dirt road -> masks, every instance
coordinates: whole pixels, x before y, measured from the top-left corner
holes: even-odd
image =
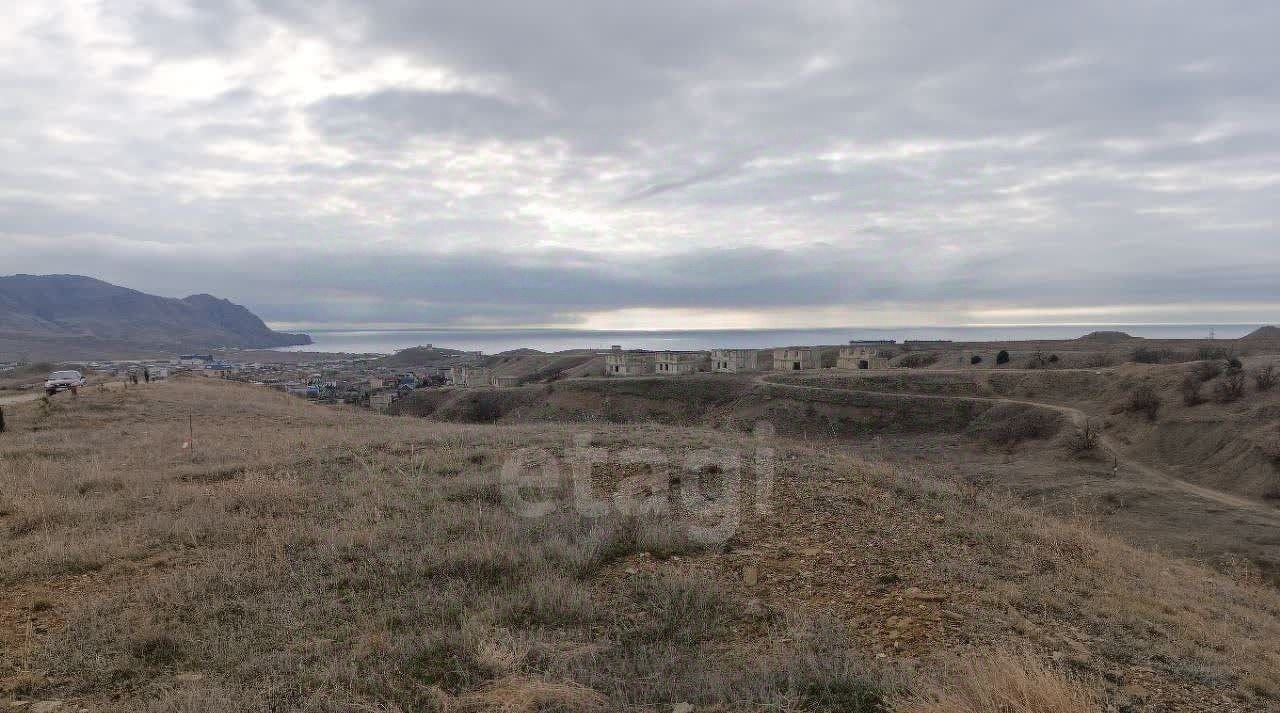
[[[0,396],[0,406],[13,405],[35,401],[46,395],[43,389],[34,389],[14,395],[6,395]],[[124,383],[119,381],[109,381],[102,384],[91,384],[81,389],[98,388],[103,385],[109,389],[115,389],[124,388]],[[52,396],[51,398],[64,398],[70,395],[68,391],[64,391]]]
[[[0,396],[0,406],[16,404],[38,400],[42,396],[44,395],[43,391],[36,390],[16,395]]]
[[[1104,434],[1100,437],[1099,446],[1120,465],[1148,480],[1165,485],[1187,494],[1231,508],[1252,513],[1280,527],[1280,510],[1266,503],[1201,486],[1181,479],[1127,456],[1113,440]],[[1044,402],[997,397],[959,396],[852,389],[791,384],[774,382],[769,375],[757,377],[756,382],[771,388],[785,388],[834,393],[862,394],[934,401],[954,402],[959,401],[1026,405],[1055,411],[1066,415],[1076,427],[1083,425],[1089,418],[1085,412],[1077,408]]]

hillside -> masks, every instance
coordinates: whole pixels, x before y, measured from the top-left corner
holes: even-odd
[[[1092,529],[1087,517],[1061,520],[988,488],[951,478],[947,468],[894,466],[765,432],[678,427],[650,422],[488,425],[433,423],[320,406],[251,386],[205,379],[180,379],[127,389],[89,391],[9,408],[9,431],[0,436],[0,668],[0,702],[22,710],[202,710],[689,711],[932,713],[1273,710],[1280,697],[1280,661],[1270,644],[1280,637],[1280,595],[1242,570],[1235,576],[1123,544]],[[196,450],[180,447],[194,423]],[[734,480],[733,453],[749,466]]]
[[[447,367],[472,363],[477,359],[472,353],[452,349],[429,346],[418,346],[400,350],[393,354],[378,359],[373,362],[374,366],[393,368],[432,368]]]
[[[67,275],[14,275],[0,278],[0,353],[18,353],[26,357],[52,354],[57,356],[69,350],[78,355],[95,350],[105,353],[117,353],[123,350],[139,351],[226,348],[265,348],[312,343],[308,335],[274,332],[245,307],[204,293],[180,299],[155,296],[83,276]]]
[[[1244,342],[1280,342],[1280,327],[1274,326],[1263,326],[1252,332],[1241,339]]]

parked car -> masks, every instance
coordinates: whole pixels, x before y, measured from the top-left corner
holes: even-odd
[[[53,372],[46,381],[44,387],[47,394],[52,395],[60,391],[85,386],[86,380],[82,374],[78,371],[71,370]]]

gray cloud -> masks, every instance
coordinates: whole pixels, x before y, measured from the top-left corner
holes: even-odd
[[[1229,314],[1245,321],[1275,321],[1280,268],[1274,249],[1280,191],[1280,58],[1272,49],[1280,8],[1261,2],[1042,5],[1003,3],[595,3],[245,2],[174,6],[125,2],[100,15],[78,3],[24,14],[0,38],[0,162],[0,263],[5,271],[66,272],[65,252],[82,257],[82,272],[173,295],[205,290],[244,301],[271,320],[308,323],[367,321],[431,324],[575,324],[621,310],[702,310],[760,314],[762,323],[789,326],[807,310],[842,309],[851,321],[876,311],[915,324],[1007,314],[1052,321],[1074,308],[1096,308],[1099,321],[1138,320],[1158,312],[1194,322]]]

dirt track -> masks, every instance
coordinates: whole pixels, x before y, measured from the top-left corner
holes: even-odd
[[[17,395],[5,396],[0,396],[0,406],[23,403],[37,400],[44,395],[43,391],[32,391],[30,392]]]
[[[1173,476],[1163,471],[1128,457],[1115,442],[1103,434],[1100,439],[1100,447],[1120,465],[1148,480],[1174,488],[1184,493],[1234,509],[1246,511],[1265,519],[1280,528],[1280,510],[1262,502],[1204,487]],[[889,396],[900,398],[950,402],[959,401],[1027,405],[1051,410],[1067,415],[1075,426],[1083,425],[1089,417],[1084,411],[1073,407],[1043,402],[996,397],[960,396],[852,389],[779,383],[772,381],[770,375],[758,376],[756,382],[771,388],[785,388],[824,392]]]
[[[0,406],[13,405],[35,401],[45,396],[43,389],[34,389],[17,395],[0,396]],[[104,382],[106,388],[111,389],[124,388],[123,382],[115,381]],[[54,395],[50,398],[62,398],[69,394],[69,391],[64,391]],[[85,389],[98,387],[94,383],[81,388]]]

